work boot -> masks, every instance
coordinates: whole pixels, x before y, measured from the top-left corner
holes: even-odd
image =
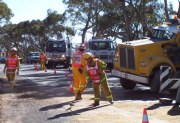
[[[75,100],[82,100],[81,93],[79,91],[75,96]]]
[[[75,97],[74,101],[75,100],[82,100],[82,97]]]
[[[99,102],[94,102],[93,105],[93,107],[99,106]]]
[[[112,104],[115,102],[112,100],[109,101],[111,105]]]

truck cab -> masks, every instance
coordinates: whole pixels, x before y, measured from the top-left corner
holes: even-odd
[[[71,50],[71,45],[69,41],[63,40],[59,40],[49,39],[46,44],[45,48],[45,52],[47,57],[48,62],[46,63],[46,67],[49,68],[54,68],[58,65],[63,65],[64,68],[68,68],[70,66]]]
[[[115,55],[115,51],[116,43],[113,41],[109,39],[93,39],[89,40],[89,41],[85,43],[87,48],[86,50],[87,52],[91,52],[95,57],[100,59],[106,63],[107,63],[107,68],[110,70],[112,70],[114,66],[113,64],[113,60]]]
[[[162,25],[153,28],[153,31],[152,36],[144,39],[133,41],[129,41],[118,44],[114,61],[114,68],[112,71],[112,75],[116,77],[120,78],[120,82],[123,88],[126,89],[130,89],[130,90],[134,89],[137,83],[144,85],[146,85],[150,87],[151,92],[159,92],[160,86],[160,66],[163,65],[171,67],[171,75],[169,76],[174,77],[178,75],[176,74],[180,67],[180,33],[179,22],[178,24],[176,20],[175,22],[177,23],[166,23]]]

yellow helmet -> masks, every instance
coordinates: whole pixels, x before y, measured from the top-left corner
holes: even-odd
[[[84,54],[84,57],[86,60],[90,58],[94,58],[94,55],[92,53],[88,52]]]

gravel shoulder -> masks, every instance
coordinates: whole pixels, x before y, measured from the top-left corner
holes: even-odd
[[[168,100],[164,100],[161,104],[159,101],[159,97],[163,97],[162,95],[153,95],[147,90],[136,90],[130,91],[122,89],[114,83],[110,83],[111,88],[114,98],[114,104],[110,106],[109,102],[105,101],[103,95],[99,106],[94,108],[90,106],[93,102],[93,92],[91,87],[87,88],[82,96],[84,99],[74,104],[74,106],[70,106],[70,102],[74,99],[73,93],[69,93],[69,84],[67,83],[60,86],[41,86],[35,83],[32,78],[23,77],[19,77],[17,81],[17,88],[15,93],[9,93],[9,87],[7,83],[3,85],[3,90],[0,91],[0,123],[60,123],[58,122],[65,123],[101,123],[138,123],[142,122],[143,114],[143,109],[146,108],[149,122],[154,123],[180,123],[180,108],[172,108],[172,102]],[[39,82],[42,79],[38,79]],[[167,97],[166,94],[164,97]],[[171,97],[172,95],[167,96]]]

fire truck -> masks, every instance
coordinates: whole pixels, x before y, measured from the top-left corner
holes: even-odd
[[[138,82],[138,84],[140,84],[149,86],[151,91],[155,93],[159,92],[160,86],[161,85],[160,80],[160,65],[172,67],[171,68],[170,77],[178,77],[179,75],[177,74],[180,69],[180,30],[179,21],[177,20],[172,19],[170,23],[165,23],[159,26],[153,28],[153,32],[151,36],[147,38],[140,40],[133,41],[129,41],[118,44],[117,48],[116,49],[116,54],[114,60],[114,68],[112,71],[112,75],[116,77],[120,78],[120,82],[123,88],[133,90]]]
[[[48,60],[46,64],[46,67],[49,68],[54,68],[58,65],[62,65],[64,68],[68,68],[70,66],[71,52],[72,45],[71,45],[70,41],[64,40],[60,40],[48,39],[47,43],[45,45],[45,52],[47,56],[47,60]]]
[[[85,45],[87,49],[86,50],[87,52],[91,52],[95,57],[100,59],[106,63],[107,63],[107,68],[110,70],[112,70],[114,66],[113,64],[113,60],[115,55],[115,52],[116,42],[111,40],[112,39],[98,39],[92,38],[94,39],[90,39],[87,43],[86,41]]]

